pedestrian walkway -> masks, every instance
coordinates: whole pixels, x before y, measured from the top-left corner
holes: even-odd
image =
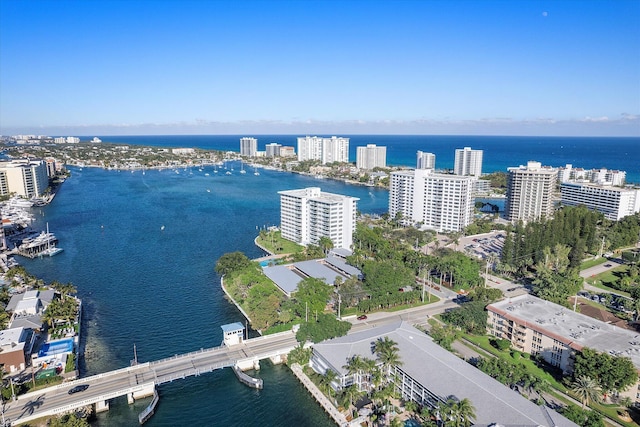
[[[294,364],[290,367],[294,374],[308,390],[316,400],[338,425],[341,426],[347,427],[351,425],[343,414],[337,410],[337,409],[307,376],[302,370],[299,364]]]

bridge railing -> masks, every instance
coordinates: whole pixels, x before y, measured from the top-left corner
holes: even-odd
[[[152,366],[172,360],[179,360],[185,358],[189,358],[194,356],[203,354],[219,350],[226,346],[222,345],[220,346],[209,348],[205,348],[207,349],[202,348],[199,350],[188,353],[182,354],[177,354],[173,356],[155,361],[150,362],[150,366]]]
[[[38,396],[54,389],[58,390],[72,386],[79,383],[89,383],[111,376],[148,368],[151,363],[147,362],[132,366],[91,376],[63,383],[17,396],[17,400],[30,399],[36,396]]]

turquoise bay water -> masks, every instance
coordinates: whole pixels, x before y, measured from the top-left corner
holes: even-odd
[[[34,226],[44,228],[46,222],[59,239],[63,252],[55,257],[31,260],[18,259],[28,270],[47,281],[73,282],[85,304],[85,361],[81,366],[83,376],[129,366],[135,342],[139,361],[143,362],[219,345],[222,339],[220,325],[244,320],[236,308],[224,299],[214,267],[217,260],[223,253],[240,250],[252,258],[264,255],[253,243],[258,227],[279,224],[279,197],[276,191],[320,185],[321,190],[360,197],[358,208],[363,212],[382,213],[387,210],[388,191],[263,169],[260,176],[239,174],[237,163],[235,175],[214,174],[213,169],[147,170],[145,174],[73,167],[71,178],[64,183],[51,205],[34,209],[38,219]],[[264,380],[265,389],[257,392],[239,384],[229,369],[165,385],[160,388],[161,400],[156,415],[148,422],[148,426],[205,425],[249,426],[329,426],[333,424],[287,369],[280,366],[272,367],[267,360],[259,374]],[[99,416],[98,426],[133,426],[138,424],[137,415],[144,406],[143,401],[131,407],[122,398],[113,404],[111,411]]]

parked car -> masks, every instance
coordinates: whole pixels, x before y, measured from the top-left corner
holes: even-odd
[[[68,391],[68,394],[73,394],[84,391],[89,388],[89,385],[87,384],[82,384],[84,385],[79,385],[75,386]]]
[[[356,318],[359,320],[365,320],[367,319],[367,315],[361,315]]]

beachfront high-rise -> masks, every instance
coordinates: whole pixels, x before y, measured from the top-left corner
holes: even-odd
[[[29,159],[21,159],[7,162],[0,162],[0,195],[5,196],[14,193],[25,198],[38,197],[42,196],[48,187],[48,181],[47,168],[43,160]]]
[[[589,183],[568,182],[564,182],[560,185],[561,201],[561,205],[566,206],[575,206],[584,205],[589,209],[601,212],[608,220],[617,221],[628,215],[632,215],[640,211],[640,189],[616,187],[609,185],[601,185]]]
[[[244,137],[240,139],[240,155],[252,157],[256,156],[257,148],[257,139],[249,137]]]
[[[421,151],[417,151],[417,164],[416,169],[435,169],[435,154]]]
[[[265,156],[268,157],[279,157],[280,155],[280,150],[282,146],[281,144],[274,142],[265,145]]]
[[[386,168],[386,147],[382,146],[377,146],[374,144],[368,144],[365,146],[361,146],[357,147],[356,167],[359,169],[366,169],[370,170],[377,167]]]
[[[327,164],[335,162],[349,163],[349,138],[346,138],[333,136],[329,138],[313,136],[297,137],[298,145],[298,161],[315,160],[319,160],[323,164]]]
[[[472,222],[474,205],[474,184],[477,178],[469,176],[461,176],[435,173],[432,169],[418,169],[409,171],[392,172],[389,199],[389,214],[392,219],[400,212],[406,225],[421,223],[425,227],[439,231],[460,231],[466,227]]]
[[[557,180],[557,170],[550,167],[543,167],[540,162],[529,161],[527,166],[521,166],[508,168],[507,183],[507,192],[505,206],[506,218],[511,221],[530,221],[539,219],[543,217],[550,218],[554,211],[554,193]]]
[[[465,147],[462,149],[455,149],[454,172],[456,175],[471,176],[481,177],[482,173],[482,168],[483,150],[473,150],[469,147]]]
[[[335,248],[341,248],[350,250],[353,241],[352,236],[356,226],[357,198],[353,197],[324,192],[318,187],[311,187],[303,189],[291,190],[277,192],[280,196],[281,220],[280,228],[282,237],[286,239],[303,245],[319,243],[321,237],[329,237]]]

